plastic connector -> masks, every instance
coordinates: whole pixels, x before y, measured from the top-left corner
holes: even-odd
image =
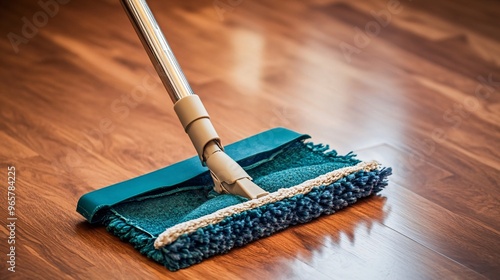
[[[252,178],[248,174],[241,166],[225,153],[221,144],[218,136],[210,120],[209,116],[200,99],[197,95],[192,95],[183,98],[175,103],[174,108],[186,132],[189,136],[203,164],[209,168],[214,182],[214,190],[220,193],[229,193],[239,195],[247,198],[252,199],[264,196],[269,193],[252,182]]]
[[[267,192],[252,182],[252,178],[248,174],[242,167],[224,152],[216,143],[212,142],[212,143],[207,144],[205,152],[206,162],[207,167],[209,168],[215,185],[214,190],[220,193],[229,193],[238,195],[252,199],[258,198],[269,194]]]

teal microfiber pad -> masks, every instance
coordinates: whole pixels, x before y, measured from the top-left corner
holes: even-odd
[[[143,254],[164,265],[172,271],[188,267],[214,255],[223,253],[296,224],[307,222],[322,215],[331,214],[363,198],[381,191],[387,184],[387,179],[392,169],[380,167],[377,162],[361,162],[351,153],[341,156],[326,145],[307,143],[308,136],[282,128],[276,128],[226,146],[226,153],[235,159],[249,174],[257,185],[271,194],[251,201],[236,195],[215,193],[212,189],[214,184],[207,169],[201,165],[197,156],[139,177],[85,194],[79,201],[77,209],[90,223],[102,223],[109,232],[130,243]]]

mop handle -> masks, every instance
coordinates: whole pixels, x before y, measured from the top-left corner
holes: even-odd
[[[202,163],[208,167],[214,182],[214,190],[220,193],[231,193],[252,199],[264,196],[269,193],[256,185],[248,174],[241,166],[225,153],[217,133],[211,122],[208,114],[199,97],[193,93],[178,63],[145,0],[123,0],[121,1],[149,56],[174,104],[174,109],[191,141],[196,149]]]
[[[163,34],[145,0],[121,0],[125,9],[152,62],[170,97],[174,103],[183,98],[194,94]]]

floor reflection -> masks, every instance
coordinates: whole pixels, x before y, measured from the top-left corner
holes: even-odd
[[[287,242],[280,244],[280,250],[287,251],[290,257],[286,258],[281,254],[271,261],[281,263],[281,274],[291,277],[308,274],[315,279],[331,278],[328,272],[335,271],[335,278],[341,279],[349,276],[353,268],[363,267],[365,260],[357,256],[357,250],[365,243],[369,243],[373,241],[372,233],[374,228],[381,227],[392,211],[386,204],[387,199],[382,196],[376,196],[360,201],[354,205],[329,216],[322,217],[309,223],[289,228],[279,235],[286,235]],[[373,258],[377,256],[376,252],[372,252]],[[263,242],[268,243],[267,238]],[[268,247],[268,244],[263,246]]]

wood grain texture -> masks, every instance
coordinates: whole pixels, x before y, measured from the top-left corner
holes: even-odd
[[[15,274],[7,271],[8,229],[0,227],[1,279],[415,279],[496,279],[500,273],[500,215],[499,211],[500,157],[500,3],[496,1],[389,1],[377,0],[355,1],[333,0],[290,1],[148,1],[195,92],[201,96],[224,143],[230,143],[278,125],[313,135],[314,141],[328,143],[342,154],[354,150],[362,159],[375,159],[395,169],[389,187],[377,196],[336,214],[289,229],[175,273],[141,255],[130,246],[106,232],[104,228],[89,225],[74,211],[79,197],[89,191],[155,170],[195,154],[174,113],[169,100],[118,0],[72,1],[52,7],[53,16],[42,17],[45,10],[35,1],[0,1],[0,204],[2,225],[7,221],[7,166],[16,166],[17,257]],[[35,20],[36,28],[23,27]]]

